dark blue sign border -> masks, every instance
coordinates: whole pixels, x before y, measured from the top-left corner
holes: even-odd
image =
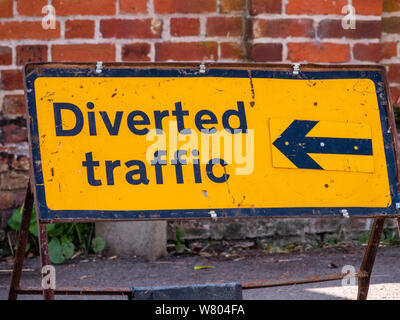
[[[341,216],[345,215],[354,216],[363,216],[394,215],[398,213],[397,208],[400,204],[397,183],[395,153],[391,134],[389,128],[387,110],[387,97],[381,70],[348,70],[306,71],[296,75],[288,71],[251,69],[251,67],[240,69],[234,69],[227,67],[212,67],[202,74],[196,69],[171,67],[159,68],[155,67],[145,68],[104,68],[101,73],[96,73],[94,68],[80,67],[61,68],[42,65],[39,69],[35,69],[26,75],[26,92],[28,103],[30,139],[33,169],[35,184],[37,206],[40,220],[53,222],[75,220],[128,220],[132,219],[143,220],[149,220],[193,218],[210,218],[210,209],[182,210],[105,211],[99,210],[52,210],[48,208],[46,201],[41,164],[41,158],[38,134],[34,81],[40,77],[189,77],[212,77],[265,78],[322,80],[327,79],[371,79],[375,84],[379,106],[382,130],[392,202],[390,207],[338,207],[254,208],[213,209],[217,217],[296,217]]]

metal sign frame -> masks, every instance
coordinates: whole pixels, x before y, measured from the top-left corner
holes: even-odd
[[[122,71],[128,76],[139,73],[146,74],[151,73],[155,70],[161,74],[167,74],[171,76],[169,72],[174,69],[177,74],[186,73],[201,75],[200,69],[213,70],[212,74],[227,75],[226,70],[248,77],[250,69],[253,77],[258,74],[265,76],[266,68],[269,76],[281,75],[291,79],[301,79],[305,76],[309,77],[317,72],[318,76],[326,78],[332,77],[331,71],[339,72],[343,76],[350,78],[357,76],[373,80],[377,89],[377,96],[381,113],[381,123],[384,129],[385,153],[389,163],[388,167],[392,200],[392,205],[388,208],[376,208],[368,210],[364,208],[351,208],[354,216],[365,217],[375,217],[368,245],[360,269],[354,276],[358,278],[358,299],[366,299],[373,266],[383,229],[385,218],[391,217],[396,218],[400,229],[400,223],[396,203],[398,202],[399,160],[397,141],[397,134],[392,105],[389,94],[388,80],[383,66],[345,66],[303,65],[300,73],[293,72],[293,66],[289,65],[241,64],[206,64],[201,67],[197,64],[103,64],[102,77],[106,74],[111,76]],[[20,282],[24,257],[29,234],[29,225],[35,197],[37,212],[45,212],[44,216],[37,215],[37,221],[40,250],[41,264],[45,266],[50,264],[46,224],[51,223],[109,221],[116,221],[103,212],[93,212],[89,215],[79,217],[75,219],[68,216],[69,212],[57,212],[58,217],[55,219],[49,216],[48,208],[43,206],[44,200],[44,191],[35,179],[39,176],[40,170],[38,163],[40,156],[38,148],[37,125],[35,118],[34,93],[32,87],[34,80],[40,76],[80,76],[98,76],[96,72],[96,64],[65,64],[47,63],[45,64],[28,64],[25,68],[25,76],[28,86],[25,91],[27,98],[30,117],[28,117],[29,137],[31,152],[31,177],[27,187],[27,191],[23,208],[22,219],[9,294],[9,299],[14,300],[21,294],[43,294],[44,299],[54,299],[54,294],[69,295],[89,294],[94,295],[132,295],[131,288],[63,288],[49,289],[26,287],[21,287]],[[294,279],[251,282],[241,283],[243,289],[250,289],[336,280],[348,277],[348,274],[341,273],[332,275],[318,275]],[[317,217],[303,211],[317,210],[319,215],[339,216],[343,215],[336,207],[333,211],[327,208],[290,208],[291,215],[285,215],[280,210],[273,212],[272,217]],[[159,217],[145,220],[183,219],[183,216],[171,216],[170,212],[159,212]],[[271,216],[272,211],[261,208],[257,216]],[[193,219],[206,218],[210,216],[202,214],[194,216],[185,214],[184,217]],[[221,210],[216,210],[218,217],[234,217]],[[127,220],[126,216],[121,216],[120,212],[116,212],[117,220]],[[128,218],[137,218],[137,212],[131,214]],[[47,69],[57,69],[51,72]]]
[[[137,211],[65,210],[52,210],[47,207],[44,188],[39,141],[34,84],[35,80],[40,77],[182,77],[186,78],[201,77],[263,78],[320,80],[327,79],[369,79],[373,81],[376,87],[388,173],[391,196],[391,206],[382,208],[372,207],[331,207],[245,208],[213,209],[217,217],[229,217],[233,218],[263,216],[299,217],[326,216],[342,216],[344,210],[352,216],[364,216],[373,217],[379,215],[389,216],[398,214],[396,206],[400,206],[400,198],[397,190],[396,171],[397,146],[393,139],[393,112],[385,92],[386,83],[384,69],[376,66],[302,66],[302,70],[297,74],[293,72],[290,66],[278,66],[246,64],[237,65],[207,64],[204,72],[199,72],[199,65],[175,64],[144,64],[136,65],[104,64],[101,73],[96,72],[96,65],[52,64],[29,64],[26,69],[26,79],[29,120],[29,137],[34,170],[31,178],[34,183],[40,221],[53,222],[83,221],[102,220],[153,220],[195,218],[210,218],[210,209],[182,210],[152,210],[149,218],[150,211]]]

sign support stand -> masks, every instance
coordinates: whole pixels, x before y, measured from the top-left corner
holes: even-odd
[[[29,236],[29,226],[31,218],[34,199],[30,181],[29,180],[22,212],[22,218],[11,281],[8,300],[16,300],[19,294],[43,294],[44,300],[53,300],[55,294],[64,295],[125,295],[129,297],[131,294],[131,288],[67,288],[45,289],[37,287],[21,287],[20,282],[21,278],[26,246]],[[358,278],[358,300],[366,300],[367,298],[372,271],[384,226],[385,217],[375,217],[374,220],[368,245],[364,255],[360,269],[354,276]],[[331,275],[317,275],[295,279],[290,279],[285,281],[273,280],[241,283],[243,290],[300,284],[339,280],[349,276],[347,274],[342,273]],[[46,230],[46,224],[39,221],[37,216],[37,222],[40,250],[41,268],[50,264],[48,241]],[[400,227],[400,219],[397,218],[398,227]],[[42,274],[43,277],[47,275]]]

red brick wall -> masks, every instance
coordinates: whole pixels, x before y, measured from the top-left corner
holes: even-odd
[[[0,0],[0,203],[0,210],[9,209],[21,203],[26,178],[28,146],[26,140],[26,129],[22,115],[25,111],[22,78],[22,68],[25,63],[32,61],[201,61],[305,62],[354,64],[363,63],[380,63],[388,66],[394,104],[400,105],[400,0],[85,0]],[[44,30],[41,25],[42,6],[49,2],[56,8],[56,29]],[[352,3],[357,13],[356,29],[345,30],[341,27],[342,7]]]

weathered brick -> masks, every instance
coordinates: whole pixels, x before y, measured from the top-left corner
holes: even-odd
[[[155,47],[156,51],[156,61],[165,61],[169,60],[180,61],[193,61],[212,60],[216,60],[218,57],[218,46],[216,42],[180,42],[174,43],[170,42],[156,43]]]
[[[336,1],[328,0],[313,0],[311,3],[310,0],[289,0],[286,6],[286,13],[289,14],[312,14],[312,15],[316,14],[320,15],[321,14],[341,14],[342,7],[348,4],[348,0],[334,0]]]
[[[0,46],[0,65],[10,65],[12,62],[12,50],[10,47],[4,46]]]
[[[16,39],[14,40],[29,39],[57,39],[60,35],[60,29],[59,22],[56,22],[56,29],[43,29],[41,21],[24,21],[20,22],[16,21],[9,21],[0,23],[0,40],[9,40]]]
[[[386,12],[393,12],[400,11],[400,0],[383,0],[383,11]]]
[[[119,3],[120,13],[134,14],[141,13],[146,13],[147,11],[147,6],[148,0],[119,0]]]
[[[2,133],[0,137],[0,142],[5,143],[3,144],[16,143],[23,142],[27,141],[27,134],[26,127],[25,125],[21,123],[21,121],[16,120],[3,125],[1,128]]]
[[[67,20],[65,26],[65,38],[93,38],[94,36],[94,21],[92,20]]]
[[[13,156],[13,155],[4,152],[0,152],[0,172],[5,172],[9,171],[11,162],[12,162]]]
[[[11,171],[1,174],[0,179],[0,189],[3,190],[14,190],[26,188],[28,180],[28,176],[26,173],[22,173],[13,171]]]
[[[86,1],[78,0],[53,0],[52,3],[56,10],[56,14],[61,16],[74,15],[114,15],[116,12],[116,0],[84,0]]]
[[[100,30],[104,38],[159,38],[161,34],[162,28],[162,24],[161,20],[155,19],[108,19],[106,20],[102,20],[100,24]]]
[[[220,58],[223,59],[227,59],[239,61],[243,59],[243,49],[241,43],[233,42],[224,42],[220,44]]]
[[[315,43],[308,42],[304,43],[288,43],[288,59],[294,62],[300,61],[317,62],[327,62],[334,63],[345,62],[349,61],[350,55],[350,48],[348,44],[322,43]]]
[[[390,33],[399,34],[400,32],[400,17],[386,17],[382,18],[382,31],[386,33]]]
[[[123,46],[121,52],[123,61],[149,61],[151,60],[149,56],[150,51],[151,47],[150,44],[146,43],[136,43],[132,44],[128,44]]]
[[[398,42],[381,42],[381,59],[390,59],[393,57],[397,56],[397,50]]]
[[[355,44],[353,48],[353,55],[355,59],[362,61],[369,61],[378,62],[383,59],[389,59],[397,55],[397,44],[394,42],[389,42],[385,43],[368,43],[370,44],[359,43]]]
[[[13,69],[15,70],[3,70],[1,73],[1,88],[5,90],[10,90],[23,89],[23,79],[22,70],[18,69]]]
[[[63,45],[53,45],[52,50],[52,60],[55,61],[78,62],[93,62],[98,61],[111,62],[115,61],[115,46],[112,44],[67,44]]]
[[[400,86],[391,86],[390,89],[392,101],[394,106],[400,106]]]
[[[212,12],[216,12],[217,8],[216,0],[154,0],[154,7],[156,13],[195,13]]]
[[[246,0],[220,0],[220,12],[223,13],[228,13],[239,12],[245,10],[246,2]]]
[[[13,0],[1,0],[0,3],[0,17],[6,18],[7,17],[12,17],[13,15]]]
[[[355,9],[356,14],[365,15],[375,15],[380,16],[382,13],[382,9],[383,5],[382,0],[352,0],[352,4]]]
[[[282,44],[272,43],[263,43],[261,44],[255,44],[250,47],[248,51],[249,51],[249,60],[257,62],[277,62],[282,61]]]
[[[30,62],[45,62],[49,59],[47,59],[48,53],[48,49],[47,45],[20,45],[16,47],[17,58],[16,61],[18,65],[23,65]]]
[[[342,20],[337,20],[325,19],[320,22],[318,28],[318,33],[319,37],[324,38],[340,38],[344,37],[353,39],[368,38],[380,38],[381,34],[381,21],[360,20],[356,20],[356,29],[344,29],[342,26]]]
[[[253,37],[257,38],[262,37],[279,37],[283,38],[291,36],[296,37],[308,37],[313,38],[315,35],[312,19],[256,19],[253,23]]]
[[[388,73],[389,81],[396,82],[400,82],[400,64],[392,64],[388,66]]]
[[[12,169],[19,171],[28,171],[30,166],[30,162],[28,157],[20,155],[16,157],[13,160],[11,165]]]
[[[21,115],[26,113],[25,99],[25,95],[5,95],[3,102],[3,106],[2,110],[3,114],[16,115]]]
[[[208,36],[240,36],[242,33],[242,19],[239,17],[212,17],[207,19],[206,32]]]
[[[282,0],[250,0],[250,8],[249,10],[252,15],[256,15],[266,13],[281,13],[282,11]]]
[[[45,14],[42,14],[42,8],[49,3],[48,2],[47,0],[17,0],[17,11],[19,15],[28,16],[40,16]]]
[[[198,18],[171,18],[170,21],[170,32],[172,36],[194,36],[199,35],[200,31],[200,22]]]
[[[0,191],[0,210],[5,210],[14,208],[14,193],[9,191]]]

